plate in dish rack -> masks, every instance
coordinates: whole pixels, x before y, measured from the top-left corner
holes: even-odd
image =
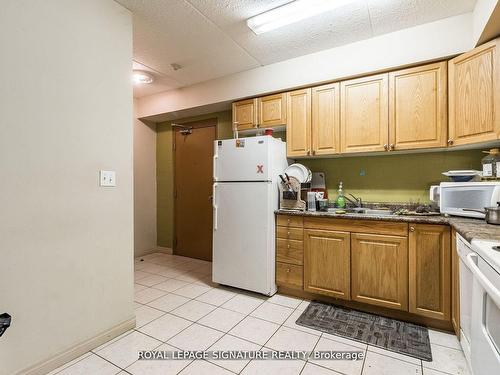
[[[300,183],[306,183],[311,181],[312,177],[312,173],[308,168],[303,165],[298,163],[294,163],[289,166],[285,169],[285,173],[289,176],[291,177],[295,177]]]
[[[457,176],[474,176],[479,175],[482,173],[480,171],[476,170],[452,170],[442,173],[444,175],[448,177]]]

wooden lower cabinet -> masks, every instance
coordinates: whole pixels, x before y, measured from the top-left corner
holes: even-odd
[[[459,271],[459,258],[457,253],[456,244],[456,234],[455,230],[452,230],[451,239],[451,322],[456,335],[460,340],[460,294]]]
[[[304,229],[304,290],[313,293],[317,293],[348,300],[350,297],[350,232],[345,232]]]
[[[369,304],[400,310],[408,310],[408,258],[407,237],[367,234],[351,233],[351,296],[352,300]]]
[[[301,265],[303,264],[303,242],[299,240],[295,240],[287,239],[277,238],[276,259],[279,262]]]
[[[303,289],[303,267],[301,266],[284,263],[278,262],[276,264],[276,284],[279,286],[284,286],[288,288]]]
[[[284,291],[304,298],[324,300],[328,302],[406,320],[440,329],[459,331],[459,292],[458,259],[454,245],[455,234],[448,225],[428,224],[411,224],[398,222],[308,217],[293,215],[277,215],[276,264],[276,284]]]
[[[450,320],[451,308],[450,290],[451,272],[450,245],[450,227],[443,225],[413,224],[409,230],[409,312],[431,318],[442,320]]]

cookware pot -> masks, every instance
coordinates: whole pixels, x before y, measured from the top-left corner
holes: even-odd
[[[464,211],[473,211],[483,213],[485,214],[485,219],[488,224],[500,225],[500,202],[497,202],[497,206],[495,207],[485,207],[484,210],[474,209],[464,209]]]

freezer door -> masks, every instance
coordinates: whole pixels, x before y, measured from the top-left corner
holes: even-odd
[[[213,281],[218,283],[269,295],[276,293],[274,265],[275,258],[274,233],[274,189],[277,185],[267,182],[236,182],[232,183],[214,183],[214,220],[213,243]]]
[[[214,142],[214,181],[268,181],[272,179],[271,148],[275,140],[270,137],[251,137],[239,139],[219,140]]]

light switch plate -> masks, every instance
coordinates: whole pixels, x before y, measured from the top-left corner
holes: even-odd
[[[100,173],[100,186],[115,187],[116,185],[116,172],[114,171],[109,171],[101,170]]]

